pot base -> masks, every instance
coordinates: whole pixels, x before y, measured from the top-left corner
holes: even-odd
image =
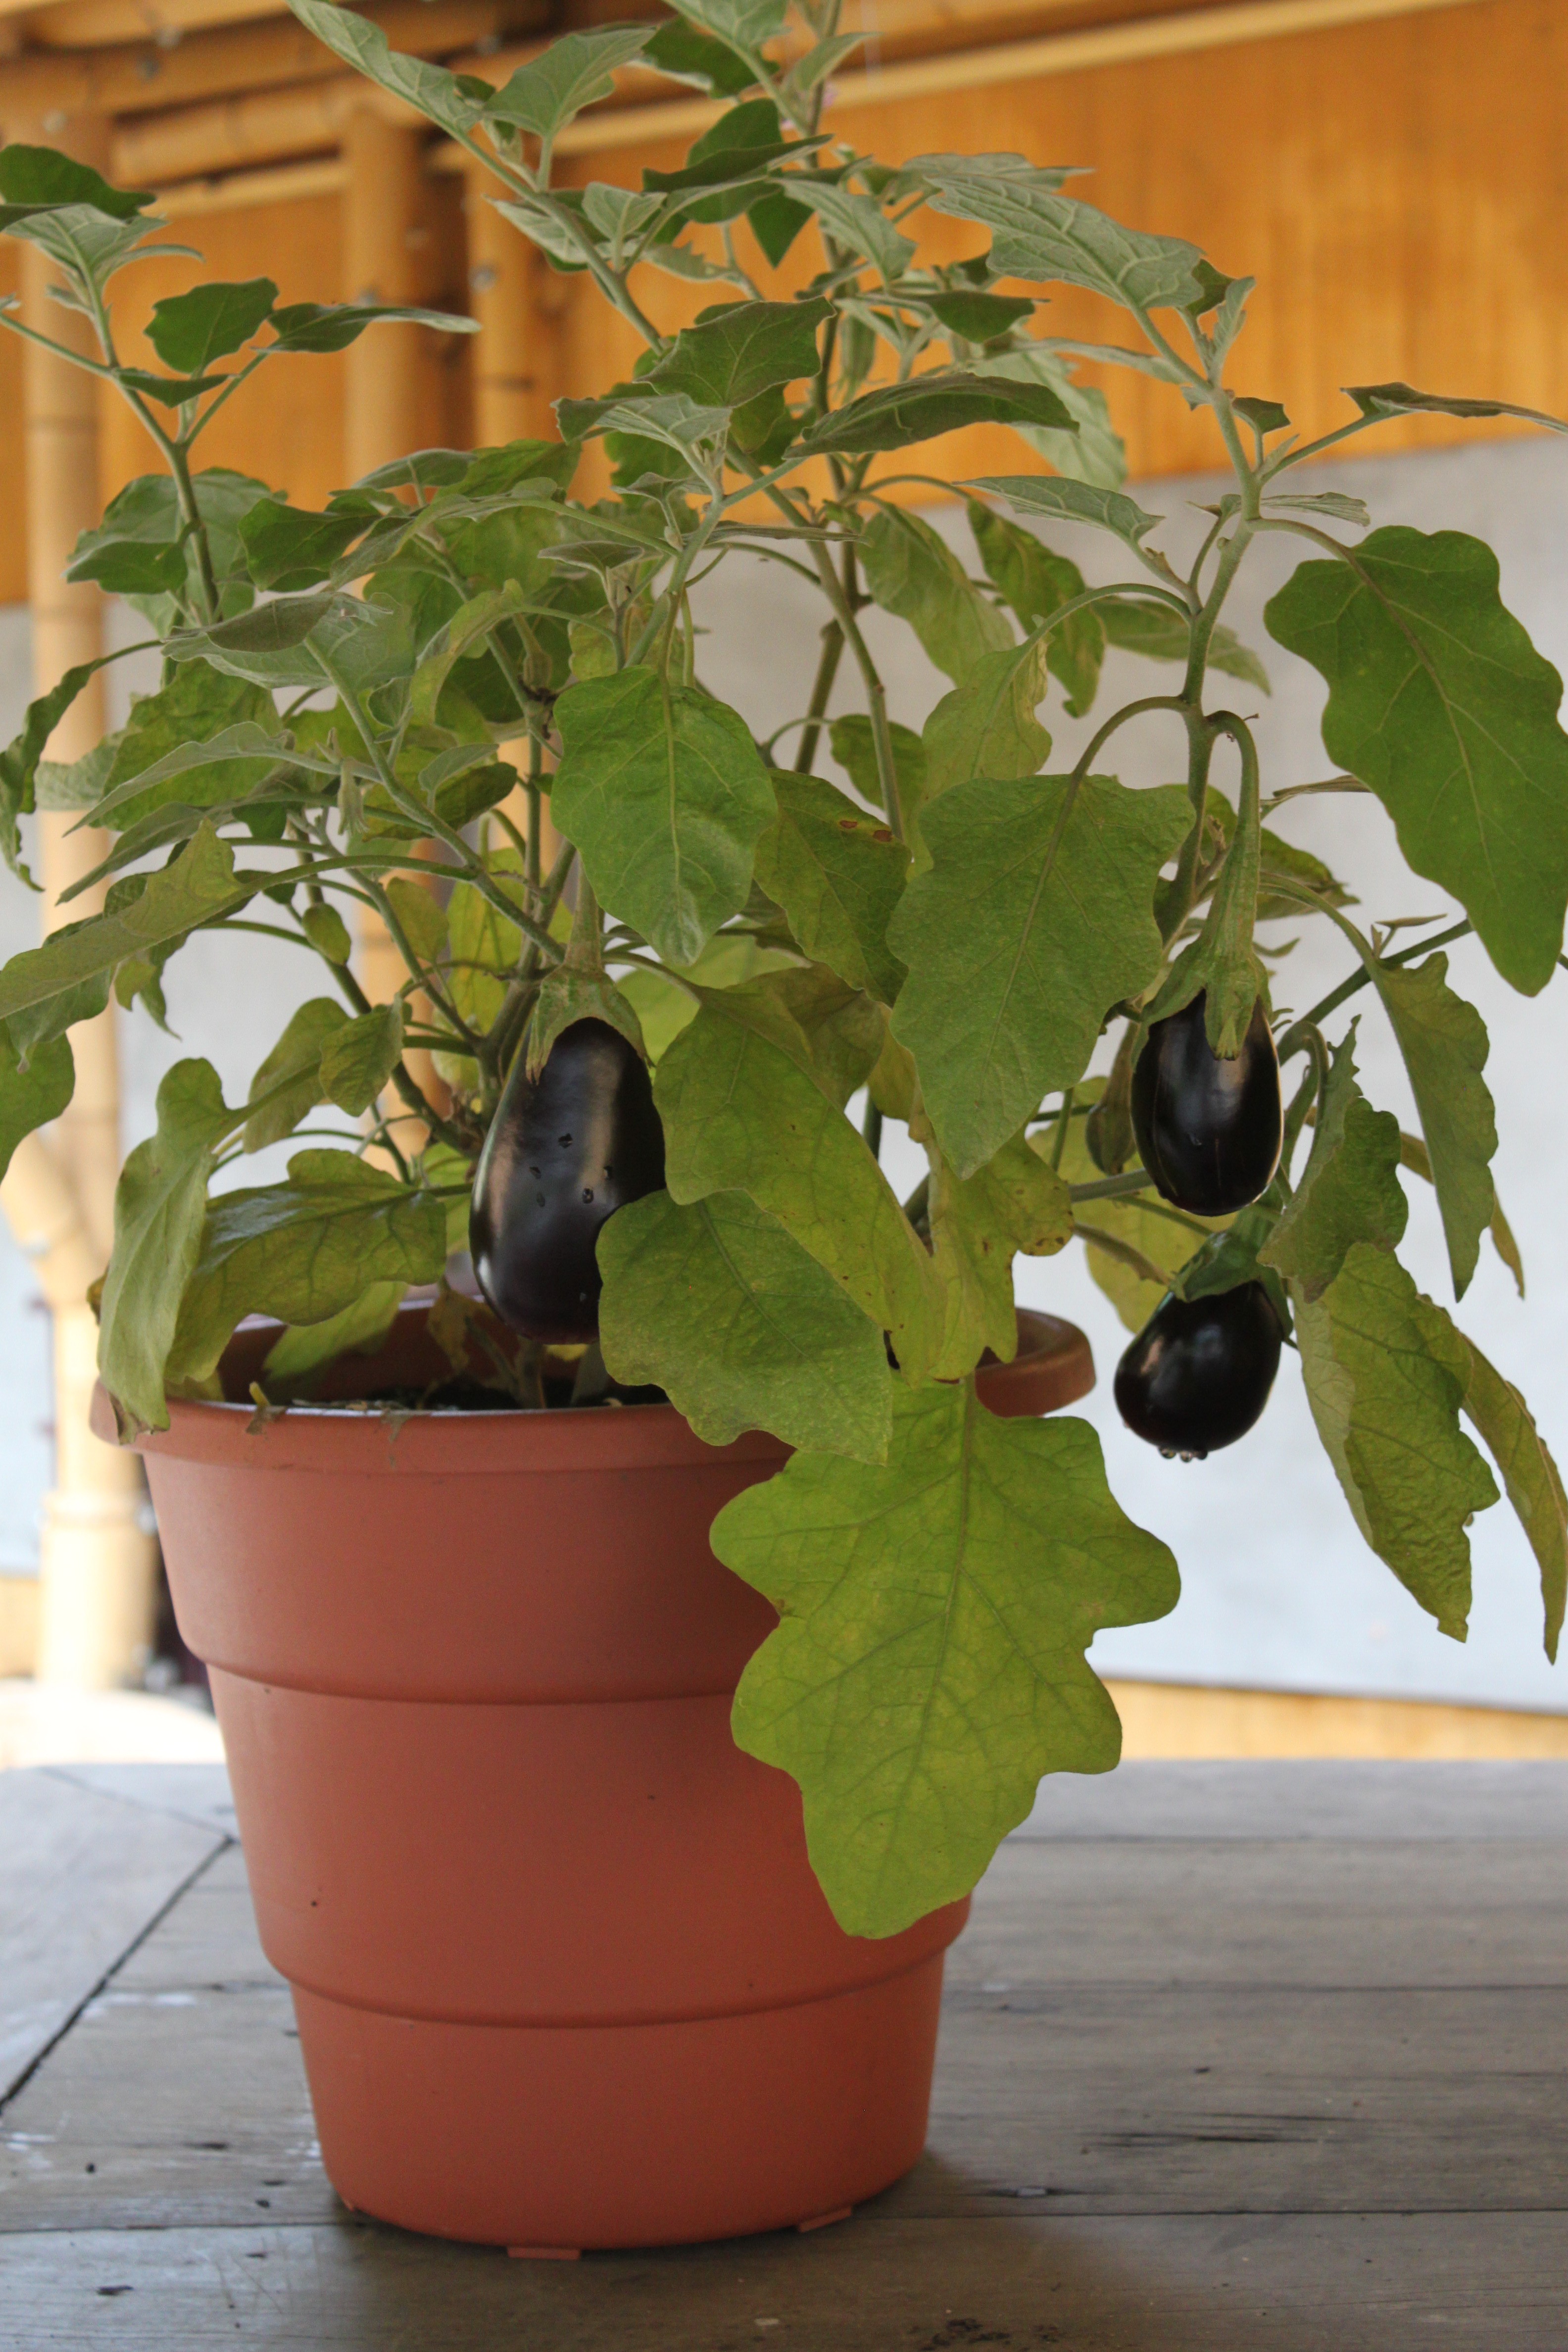
[[[923,2147],[944,1956],[940,1950],[895,1977],[822,2000],[737,2015],[630,2025],[528,2027],[410,2020],[351,2006],[296,1987],[295,2005],[328,2178],[353,2210],[426,2234],[551,2253],[718,2239],[826,2221],[887,2187],[911,2168]]]

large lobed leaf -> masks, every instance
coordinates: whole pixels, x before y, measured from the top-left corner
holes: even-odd
[[[773,779],[778,815],[756,844],[755,874],[758,886],[786,913],[795,938],[808,956],[827,966],[851,986],[893,1003],[904,978],[903,968],[887,946],[887,929],[904,888],[908,855],[890,832],[829,784],[813,776],[779,773]]]
[[[1447,958],[1437,952],[1417,965],[1394,965],[1374,960],[1371,973],[1395,1034],[1412,1087],[1429,1154],[1457,1297],[1467,1288],[1478,1261],[1480,1234],[1493,1222],[1496,1200],[1489,1164],[1498,1144],[1492,1099],[1481,1075],[1489,1052],[1488,1034],[1478,1012],[1447,986]]]
[[[1041,183],[1044,176],[997,173],[987,166],[1017,159],[945,154],[920,156],[905,166],[905,177],[926,186],[932,210],[990,226],[994,234],[989,259],[993,276],[1079,286],[1137,312],[1165,307],[1187,309],[1200,302],[1206,289],[1200,250],[1184,240],[1130,230],[1091,206]]]
[[[600,1306],[600,1342],[612,1376],[627,1384],[662,1387],[700,1438],[721,1446],[751,1428],[765,1429],[793,1446],[868,1461],[885,1460],[889,1439],[892,1380],[879,1328],[779,1221],[740,1191],[719,1192],[684,1206],[662,1191],[619,1210],[602,1230],[597,1251],[605,1285]]]
[[[1390,811],[1406,862],[1460,901],[1500,973],[1526,994],[1543,988],[1561,952],[1568,893],[1568,739],[1557,720],[1563,681],[1500,601],[1497,557],[1484,543],[1458,531],[1426,534],[1401,526],[1382,529],[1340,558],[1305,562],[1265,610],[1270,635],[1319,669],[1331,689],[1322,724],[1328,755],[1368,785]]]
[[[868,591],[879,605],[909,622],[931,661],[956,683],[963,683],[984,654],[1012,646],[1014,635],[1005,616],[973,586],[958,560],[930,524],[905,510],[882,508],[866,529],[861,544],[863,574]]]
[[[1191,811],[1182,787],[1130,790],[1110,778],[980,779],[954,788],[926,808],[921,826],[934,870],[913,877],[889,930],[890,944],[911,970],[894,1015],[895,1034],[914,1055],[929,1115],[943,1150],[960,1177],[970,1175],[1017,1132],[1048,1091],[1080,1078],[1110,1007],[1146,987],[1159,970],[1163,947],[1152,906],[1158,872],[1189,829]]]
[[[896,1390],[892,1445],[885,1468],[800,1453],[773,1481],[751,1489],[720,1513],[710,1538],[718,1557],[773,1601],[784,1621],[749,1664],[734,1704],[734,1734],[741,1748],[793,1774],[802,1787],[810,1859],[841,1925],[853,1934],[887,1937],[973,1886],[1000,1841],[1028,1811],[1044,1772],[1107,1770],[1117,1761],[1121,1738],[1113,1706],[1082,1654],[1100,1628],[1164,1615],[1177,1600],[1176,1567],[1166,1547],[1126,1519],[1106,1487],[1098,1437],[1080,1421],[997,1420],[980,1406],[970,1384]]]
[[[1391,1252],[1404,1234],[1408,1209],[1397,1173],[1401,1161],[1401,1135],[1396,1117],[1373,1108],[1356,1087],[1354,1070],[1355,1024],[1336,1051],[1318,1111],[1310,1154],[1299,1186],[1258,1254],[1260,1261],[1300,1285],[1303,1297],[1314,1303],[1338,1276],[1349,1249],[1359,1242]]]
[[[716,929],[747,903],[756,843],[774,814],[773,789],[751,734],[737,713],[697,689],[672,685],[650,666],[633,666],[614,675],[571,687],[555,710],[565,751],[552,783],[552,814],[562,834],[574,843],[601,904],[641,932],[670,964],[689,965]]]

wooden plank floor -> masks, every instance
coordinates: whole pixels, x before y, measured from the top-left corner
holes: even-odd
[[[125,2352],[204,2352],[221,2344],[284,2352],[732,2352],[763,2343],[818,2352],[953,2352],[971,2347],[1145,2352],[1568,2352],[1568,1765],[1134,1764],[1106,1782],[1056,1782],[995,1864],[952,1960],[930,2149],[910,2178],[835,2231],[547,2266],[417,2239],[347,2216],[321,2171],[287,1991],[258,1951],[221,1775],[203,1767],[0,1774],[0,2021],[14,2088],[0,2108],[0,2352],[116,2346]]]

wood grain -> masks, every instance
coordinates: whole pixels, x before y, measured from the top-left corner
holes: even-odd
[[[226,1843],[223,1833],[72,1784],[47,1771],[16,1770],[0,1774],[0,2103],[158,1914]]]

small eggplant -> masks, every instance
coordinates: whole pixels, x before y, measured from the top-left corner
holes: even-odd
[[[1240,1439],[1255,1425],[1266,1406],[1278,1369],[1282,1342],[1281,1324],[1262,1284],[1253,1282],[1190,1301],[1169,1296],[1124,1352],[1113,1381],[1115,1402],[1128,1428],[1167,1455],[1199,1459]]]
[[[589,1017],[568,1025],[555,1040],[537,1080],[529,1080],[522,1051],[512,1066],[478,1167],[470,1213],[470,1246],[476,1276],[489,1305],[509,1326],[531,1339],[556,1343],[591,1342],[597,1335],[601,1278],[595,1252],[598,1232],[618,1207],[659,1189],[664,1184],[664,1142],[647,1066],[627,1039],[606,1023]]]
[[[1209,1046],[1205,1026],[1205,992],[1200,992],[1185,1007],[1152,1026],[1134,1068],[1131,1088],[1131,1120],[1143,1166],[1164,1199],[1194,1215],[1215,1217],[1232,1213],[1258,1198],[1273,1179],[1282,1146],[1283,1120],[1278,1057],[1261,1000],[1257,1004],[1238,1055],[1222,1059]]]

